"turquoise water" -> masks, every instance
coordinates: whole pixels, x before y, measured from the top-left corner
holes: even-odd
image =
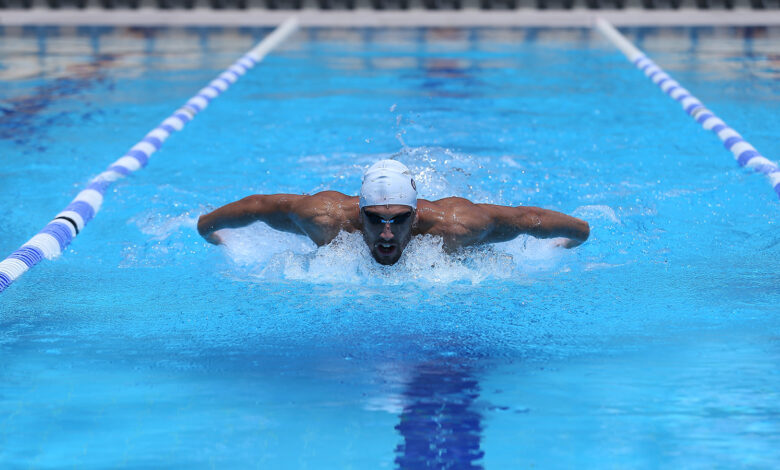
[[[739,167],[714,135],[705,132],[599,36],[586,30],[408,30],[305,30],[247,75],[166,143],[146,168],[112,186],[98,215],[59,259],[40,263],[0,295],[0,465],[4,468],[524,468],[773,468],[780,460],[779,293],[775,264],[780,248],[776,217],[780,202],[764,178]],[[4,29],[0,43],[1,253],[9,254],[44,226],[82,187],[264,35],[265,30]],[[355,194],[363,168],[386,156],[400,159],[415,172],[421,197],[465,196],[479,202],[540,206],[578,215],[591,223],[591,240],[573,251],[554,248],[552,242],[527,238],[447,256],[434,238],[415,239],[397,266],[378,267],[354,235],[317,250],[306,238],[274,232],[261,224],[228,233],[226,247],[212,247],[197,237],[197,215],[251,193],[338,191]],[[659,64],[771,160],[780,156],[776,134],[780,103],[779,29],[702,29],[631,29],[627,34]]]

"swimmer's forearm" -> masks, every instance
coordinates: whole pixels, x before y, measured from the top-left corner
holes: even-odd
[[[223,206],[207,214],[200,216],[197,225],[199,234],[212,244],[219,244],[222,240],[215,232],[219,230],[244,227],[258,221],[264,222],[275,229],[294,233],[303,233],[290,218],[290,205],[291,201],[301,196],[294,195],[276,194],[274,195],[253,195]]]
[[[231,228],[239,228],[250,224],[257,220],[254,204],[252,200],[254,197],[249,197],[223,206],[209,213],[200,216],[198,221],[197,228],[200,235],[212,244],[220,244],[222,240],[215,232],[222,229]]]
[[[491,232],[483,242],[491,242],[508,241],[522,234],[527,234],[537,238],[564,238],[569,240],[562,243],[561,247],[572,248],[581,244],[588,239],[590,231],[588,223],[583,220],[558,212],[534,207],[513,207],[490,205],[482,205],[491,215],[494,222]]]
[[[532,226],[529,233],[538,238],[552,238],[563,237],[569,239],[560,246],[567,248],[572,248],[580,245],[588,239],[590,232],[589,224],[585,221],[559,212],[542,209],[534,209],[531,214],[532,222]]]

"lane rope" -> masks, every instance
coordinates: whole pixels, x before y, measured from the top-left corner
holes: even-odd
[[[45,259],[52,259],[60,255],[85,226],[97,213],[102,205],[105,192],[112,183],[146,166],[152,154],[158,150],[169,136],[177,131],[181,131],[186,124],[207,107],[209,103],[223,93],[245,73],[263,60],[265,56],[298,29],[298,20],[294,16],[282,23],[272,32],[173,113],[128,150],[126,154],[113,163],[104,171],[92,179],[78,195],[39,232],[0,263],[0,293],[29,269]]]
[[[735,130],[729,126],[712,111],[706,108],[701,101],[696,98],[629,41],[607,21],[602,18],[598,18],[594,26],[608,39],[640,70],[666,94],[680,103],[685,112],[689,115],[705,129],[714,132],[723,143],[724,147],[732,153],[740,166],[751,168],[767,176],[776,193],[780,198],[780,166],[775,162],[771,161],[763,156]]]

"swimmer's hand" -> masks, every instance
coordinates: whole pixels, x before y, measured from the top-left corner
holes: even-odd
[[[569,249],[582,245],[583,241],[566,238],[559,238],[555,240],[554,245],[556,247],[560,247],[564,248]]]
[[[203,215],[198,219],[197,229],[200,235],[207,241],[212,244],[217,245],[221,244],[223,239],[218,235],[214,229],[214,227],[209,225]]]
[[[219,245],[222,244],[223,240],[222,239],[216,232],[211,232],[213,233],[206,235],[208,236],[204,236],[204,239],[210,243],[215,245]]]

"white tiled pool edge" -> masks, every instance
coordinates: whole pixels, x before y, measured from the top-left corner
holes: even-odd
[[[59,255],[71,242],[100,209],[105,192],[112,183],[145,166],[153,153],[160,149],[165,140],[174,132],[179,131],[214,99],[225,91],[243,75],[261,61],[273,49],[298,29],[297,19],[293,17],[286,20],[248,52],[241,57],[222,73],[150,132],[123,156],[112,164],[107,169],[91,180],[88,186],[78,194],[74,200],[39,232],[0,263],[0,293],[24,273],[44,259],[51,259]]]
[[[732,152],[739,165],[749,167],[767,176],[775,192],[780,196],[780,166],[764,157],[734,129],[730,127],[710,110],[704,107],[703,103],[665,72],[614,28],[606,19],[599,18],[594,26],[620,50],[625,56],[666,94],[680,103],[683,109],[706,130],[714,132],[728,150]]]
[[[0,26],[48,25],[157,26],[275,26],[291,16],[297,16],[302,27],[527,27],[531,26],[550,27],[591,27],[599,16],[617,26],[767,26],[780,25],[780,11],[739,9],[729,10],[702,10],[692,9],[664,10],[625,9],[621,10],[591,10],[582,8],[569,10],[542,10],[528,9],[506,10],[482,10],[465,8],[457,11],[436,11],[422,10],[388,11],[363,10],[341,11],[308,9],[298,10],[271,10],[259,9],[237,10],[215,10],[203,8],[190,10],[161,10],[149,8],[134,10],[106,10],[94,8],[81,10],[58,10],[42,9],[20,10],[0,10]]]

